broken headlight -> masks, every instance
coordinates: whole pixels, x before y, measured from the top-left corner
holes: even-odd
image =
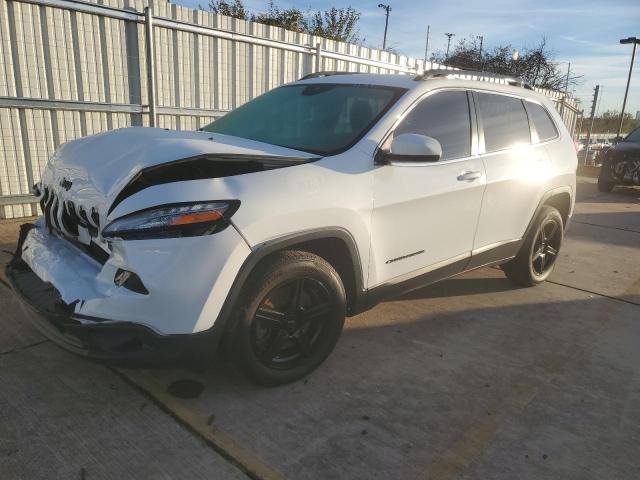
[[[229,223],[229,219],[238,208],[240,201],[232,200],[163,205],[135,212],[121,217],[108,224],[101,233],[104,238],[119,238],[127,240],[135,240],[157,238],[168,238],[207,235],[223,230]]]

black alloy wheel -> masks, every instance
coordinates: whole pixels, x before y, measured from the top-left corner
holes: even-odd
[[[536,275],[542,277],[551,269],[552,269],[558,254],[561,242],[561,236],[560,231],[562,226],[558,224],[557,219],[553,217],[547,217],[544,222],[540,227],[534,240],[531,258],[532,267]]]
[[[302,360],[311,357],[314,351],[322,341],[325,324],[333,313],[333,307],[327,286],[317,278],[301,277],[277,287],[267,294],[256,311],[252,324],[251,341],[254,352],[267,367],[278,369],[291,369]]]
[[[502,265],[502,269],[510,280],[519,286],[533,286],[544,282],[553,272],[563,240],[564,226],[563,219],[558,210],[550,205],[545,205],[541,209],[527,235],[524,239],[519,251],[515,258]]]
[[[314,254],[303,251],[286,250],[274,254],[260,263],[252,272],[236,304],[235,321],[228,335],[227,347],[237,363],[249,377],[258,383],[266,385],[277,385],[291,382],[306,376],[327,358],[335,346],[342,331],[346,314],[346,293],[340,277],[333,267],[324,259]]]

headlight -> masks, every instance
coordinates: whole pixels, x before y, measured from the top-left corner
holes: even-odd
[[[230,218],[239,206],[240,202],[236,200],[226,201],[218,201],[164,205],[143,210],[126,215],[115,220],[108,224],[101,233],[104,238],[118,238],[132,240],[208,235],[222,230],[228,226]]]

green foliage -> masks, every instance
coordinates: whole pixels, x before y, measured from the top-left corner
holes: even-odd
[[[346,42],[357,43],[360,41],[357,28],[357,23],[362,15],[350,6],[346,8],[337,8],[333,7],[327,10],[315,12],[307,21],[306,24],[308,33],[334,40]]]
[[[307,15],[297,8],[282,8],[278,6],[271,0],[266,11],[255,13],[249,13],[242,0],[210,0],[206,8],[200,7],[218,14],[278,27],[298,32],[315,35],[338,41],[357,43],[361,43],[357,27],[361,14],[352,7],[340,8],[333,7],[327,10],[314,12]]]
[[[209,10],[214,13],[231,17],[243,20],[250,20],[249,14],[241,0],[234,0],[230,1],[224,0],[209,0],[209,2],[206,9]],[[204,9],[201,5],[200,9]]]
[[[252,14],[251,21],[268,25],[275,26],[298,32],[306,32],[306,21],[303,12],[296,8],[284,9],[279,7],[271,0],[269,3],[267,11],[256,14]]]
[[[620,111],[614,110],[607,110],[598,117],[594,118],[593,133],[599,134],[604,133],[616,133],[618,129],[620,120]],[[640,126],[640,120],[633,119],[631,113],[625,113],[624,118],[622,132],[623,135]],[[589,129],[591,122],[590,118],[585,118],[583,122],[582,121],[581,133],[587,133]]]

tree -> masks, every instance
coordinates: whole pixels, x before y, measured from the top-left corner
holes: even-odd
[[[256,14],[252,14],[251,21],[268,25],[275,26],[298,32],[307,32],[306,20],[303,12],[296,8],[284,9],[279,7],[271,0],[270,0],[267,11]]]
[[[298,32],[307,33],[339,41],[357,43],[361,43],[357,26],[361,14],[352,7],[342,8],[333,8],[323,11],[319,11],[306,15],[300,10],[296,8],[282,8],[276,5],[273,0],[269,0],[268,9],[264,12],[250,13],[241,0],[209,0],[208,6],[200,8],[214,13],[268,25],[275,26]]]
[[[610,133],[616,133],[619,125],[620,117],[620,111],[614,110],[607,110],[598,117],[594,117],[593,128],[593,134]],[[631,113],[625,113],[622,131],[623,135],[629,132],[640,125],[640,120],[633,120]],[[587,133],[590,125],[590,119],[584,119],[582,126],[582,133]]]
[[[560,90],[577,85],[581,77],[577,75],[570,75],[568,85],[566,75],[554,58],[553,52],[549,50],[544,36],[535,47],[522,49],[517,60],[512,58],[514,48],[511,44],[495,47],[491,50],[483,51],[481,55],[477,37],[473,36],[467,39],[460,40],[454,49],[452,54],[447,58],[440,52],[432,56],[432,61],[464,69],[485,71],[498,74],[509,75],[521,78],[527,83],[537,87]]]
[[[357,24],[362,14],[350,6],[346,8],[337,8],[333,7],[328,10],[315,12],[307,21],[306,24],[308,33],[319,36],[338,41],[356,43],[360,42]]]
[[[209,2],[206,9],[214,13],[231,17],[243,20],[250,20],[250,16],[242,1],[238,0],[226,1],[228,0],[209,0]],[[200,5],[200,9],[204,10],[204,8]]]

